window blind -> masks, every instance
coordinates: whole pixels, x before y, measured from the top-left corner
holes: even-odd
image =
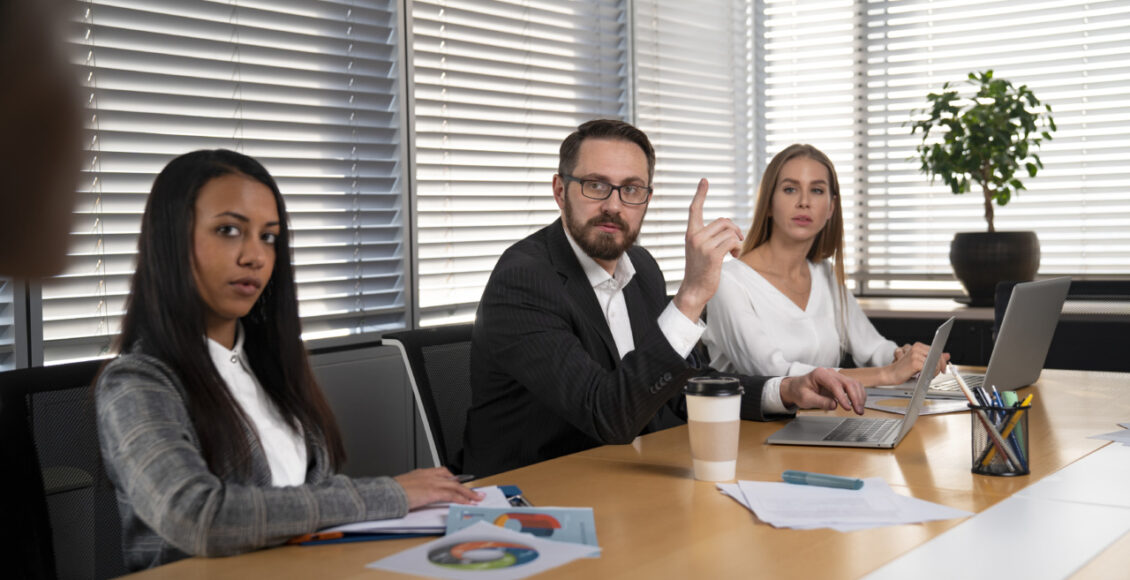
[[[21,338],[21,323],[23,319],[22,312],[17,312],[22,294],[16,290],[18,282],[8,278],[0,278],[0,371],[11,370],[26,365],[17,354],[24,342]]]
[[[765,77],[759,114],[765,127],[766,142],[764,156],[758,160],[758,180],[773,155],[794,143],[810,143],[826,153],[835,165],[841,189],[841,205],[845,220],[845,269],[849,274],[860,270],[859,247],[853,242],[859,239],[862,225],[859,219],[859,172],[857,135],[862,129],[857,111],[862,101],[856,87],[863,71],[857,65],[857,13],[861,8],[854,1],[767,1],[762,2],[764,30]]]
[[[913,110],[926,106],[926,95],[950,81],[959,86],[969,72],[992,69],[996,77],[1028,85],[1043,102],[1052,105],[1059,129],[1039,152],[1046,168],[1035,178],[1023,178],[1028,189],[995,213],[997,230],[1035,230],[1041,239],[1041,275],[1106,276],[1130,275],[1130,195],[1124,185],[1130,177],[1130,140],[1130,61],[1125,56],[1130,34],[1130,2],[916,0],[851,2],[766,0],[763,5],[766,34],[766,89],[764,97],[769,155],[794,141],[809,141],[831,154],[841,177],[848,234],[848,268],[862,293],[958,293],[948,260],[949,242],[954,232],[986,229],[978,192],[955,196],[939,180],[932,186],[912,158],[921,135],[911,135],[908,124]]]
[[[707,224],[716,217],[732,218],[745,231],[751,222],[756,185],[754,161],[758,143],[754,120],[755,64],[753,2],[749,0],[715,0],[690,3],[673,0],[634,1],[635,106],[638,126],[648,134],[657,152],[655,190],[639,241],[654,255],[663,270],[671,294],[676,291],[683,277],[685,237],[689,206],[701,178],[706,177],[710,183],[704,215]]]
[[[70,264],[64,273],[42,287],[43,358],[48,364],[105,354],[118,330],[132,272],[141,214],[154,177],[171,158],[193,149],[226,147],[259,159],[275,177],[286,198],[290,215],[304,339],[354,340],[361,334],[406,326],[410,293],[406,282],[404,208],[395,1],[307,2],[296,0],[238,0],[219,2],[172,0],[95,0],[75,3],[71,45],[86,89],[88,154],[74,220]]]
[[[551,179],[556,170],[559,144],[580,123],[595,118],[624,118],[626,113],[627,65],[626,11],[621,0],[592,0],[568,2],[525,0],[502,1],[440,0],[411,2],[412,112],[418,294],[421,326],[471,320],[486,281],[500,254],[511,244],[552,222],[560,213],[552,198]]]

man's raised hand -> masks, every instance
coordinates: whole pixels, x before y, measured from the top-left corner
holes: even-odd
[[[675,306],[690,320],[698,320],[706,304],[716,291],[719,283],[722,261],[727,253],[738,257],[743,237],[741,230],[728,218],[719,218],[704,226],[703,212],[708,186],[707,179],[701,179],[690,207],[685,242],[685,253],[686,261],[683,281],[674,299]]]

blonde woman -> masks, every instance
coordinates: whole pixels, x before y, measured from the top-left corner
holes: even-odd
[[[866,386],[903,383],[922,369],[929,347],[922,343],[899,346],[880,335],[866,317],[853,295],[846,290],[843,260],[843,222],[839,185],[832,161],[812,145],[794,144],[774,156],[761,180],[754,218],[739,257],[723,265],[719,289],[708,305],[707,329],[702,338],[712,357],[711,366],[723,371],[772,376],[805,374],[818,367],[837,367],[845,354],[850,354],[858,368],[841,370]]]

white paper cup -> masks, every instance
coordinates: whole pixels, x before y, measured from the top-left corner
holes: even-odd
[[[731,481],[735,479],[735,474],[740,424],[741,395],[744,391],[736,377],[697,377],[689,379],[684,391],[686,396],[692,459],[695,479],[705,481]]]

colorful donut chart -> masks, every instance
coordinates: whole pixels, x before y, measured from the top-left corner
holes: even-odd
[[[482,541],[465,541],[435,548],[428,552],[428,560],[435,565],[462,570],[491,570],[519,566],[535,560],[539,553],[533,548],[519,543],[488,540]]]
[[[551,537],[555,530],[563,528],[560,523],[554,516],[542,513],[505,513],[496,518],[493,523],[497,526],[531,534],[540,537]]]

